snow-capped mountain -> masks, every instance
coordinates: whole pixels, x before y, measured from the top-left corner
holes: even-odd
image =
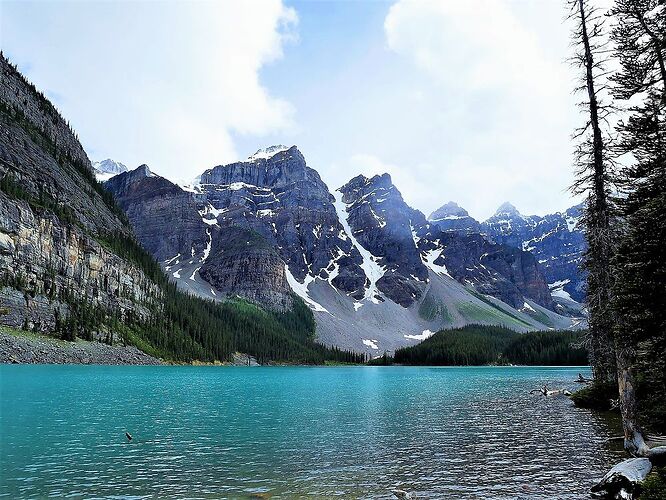
[[[428,218],[429,222],[444,231],[451,231],[465,233],[480,233],[480,223],[469,215],[467,211],[454,202],[450,201],[432,213]]]
[[[187,191],[159,176],[149,175],[146,167],[117,176],[105,184],[123,206],[141,242],[159,259],[164,268],[181,287],[217,301],[235,294],[273,310],[284,311],[293,308],[293,294],[299,295],[313,311],[317,324],[317,336],[323,343],[375,353],[415,343],[428,331],[470,323],[505,324],[522,331],[575,325],[575,320],[556,314],[547,284],[530,252],[490,242],[477,234],[462,235],[444,231],[426,221],[425,216],[407,205],[387,174],[370,178],[357,176],[332,194],[296,147],[277,146],[256,152],[247,160],[214,167],[202,173],[196,190]]]
[[[445,231],[461,234],[480,234],[490,241],[530,252],[536,257],[551,290],[553,298],[561,309],[574,307],[579,312],[585,295],[585,274],[580,268],[585,247],[585,241],[582,229],[578,224],[583,204],[572,207],[565,211],[543,216],[526,216],[521,214],[515,206],[507,202],[501,205],[493,216],[483,222],[478,222],[454,202],[449,202],[431,214],[428,221]]]
[[[98,181],[103,182],[120,173],[127,172],[127,167],[123,163],[117,162],[111,159],[107,159],[101,161],[93,162],[92,164],[94,171],[96,177]]]
[[[565,211],[543,216],[523,216],[512,206],[504,204],[497,213],[482,224],[482,232],[493,241],[529,251],[537,258],[544,275],[556,297],[572,299],[582,303],[585,293],[585,276],[580,267],[585,249],[585,237],[578,223],[581,215],[582,205],[572,207]]]

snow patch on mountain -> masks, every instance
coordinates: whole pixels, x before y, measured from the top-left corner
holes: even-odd
[[[328,312],[328,310],[310,297],[308,289],[309,284],[313,282],[316,279],[310,275],[306,275],[303,283],[300,283],[292,274],[287,264],[285,264],[285,273],[287,281],[292,290],[308,304],[314,311],[323,312]]]
[[[422,260],[425,265],[436,273],[442,275],[446,276],[451,277],[445,265],[439,264],[435,264],[435,261],[440,257],[444,250],[445,249],[435,249],[427,251],[422,257]]]
[[[348,221],[347,207],[342,198],[343,194],[337,189],[334,193],[335,201],[334,205],[341,224],[352,243],[357,249],[362,257],[363,261],[360,266],[363,270],[370,283],[365,292],[364,300],[369,300],[376,304],[380,303],[380,300],[376,298],[380,293],[377,287],[376,283],[384,274],[386,270],[385,267],[381,266],[377,263],[377,258],[373,255],[358,242],[354,236]]]
[[[415,335],[404,335],[404,338],[422,341],[430,337],[435,333],[428,329],[425,329],[421,334]]]
[[[274,145],[269,147],[257,150],[254,154],[248,157],[247,161],[253,161],[261,159],[268,159],[281,152],[288,150],[289,148],[288,146],[280,145]]]
[[[378,341],[376,340],[366,339],[362,339],[362,343],[367,346],[371,348],[371,349],[378,350],[379,348],[377,344]]]

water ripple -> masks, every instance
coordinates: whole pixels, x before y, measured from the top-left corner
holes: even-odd
[[[547,382],[553,387],[575,388],[571,382],[581,369],[529,368],[287,368],[6,366],[0,367],[2,398],[0,405],[0,497],[171,498],[288,498],[304,496],[322,498],[391,498],[391,488],[409,490],[421,498],[589,498],[589,488],[617,459],[620,452],[607,449],[606,438],[617,432],[610,423],[588,412],[574,409],[567,398],[543,398],[528,391]],[[130,443],[125,439],[126,429],[135,437]]]

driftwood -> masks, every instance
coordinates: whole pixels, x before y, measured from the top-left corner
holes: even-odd
[[[607,495],[619,499],[632,499],[642,483],[650,472],[653,466],[662,465],[666,464],[666,446],[659,446],[648,450],[645,457],[633,458],[624,461],[614,466],[602,479],[599,483],[592,488],[591,492],[603,492]],[[624,439],[623,436],[618,439]]]
[[[641,483],[643,482],[652,469],[652,464],[649,458],[631,458],[616,465],[603,477],[599,483],[592,488],[591,492],[604,492],[605,494],[618,499],[631,499]]]
[[[578,375],[578,379],[575,380],[575,382],[579,383],[583,383],[588,384],[593,382],[593,379],[589,379],[584,377],[580,372]]]
[[[548,385],[544,385],[542,388],[538,389],[531,390],[529,394],[539,393],[543,395],[543,396],[566,395],[568,396],[571,395],[571,392],[565,389],[553,389],[555,390],[548,389]]]
[[[412,495],[412,493],[399,489],[395,489],[391,491],[396,498],[403,500],[411,499],[415,499],[416,497]]]

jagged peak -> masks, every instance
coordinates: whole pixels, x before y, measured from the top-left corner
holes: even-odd
[[[377,174],[371,177],[367,177],[365,174],[360,174],[354,177],[337,190],[341,192],[350,189],[364,189],[366,186],[390,188],[394,187],[390,174],[386,173],[381,174]]]
[[[273,145],[268,147],[257,150],[254,154],[250,155],[247,159],[247,161],[255,161],[261,159],[269,159],[279,153],[291,150],[292,149],[298,150],[295,145],[290,147],[283,145]]]
[[[100,173],[111,174],[116,174],[128,171],[128,169],[125,164],[114,160],[110,158],[99,161],[93,162],[93,167],[96,171]]]
[[[431,221],[440,219],[446,216],[469,217],[469,213],[465,209],[461,207],[454,201],[449,201],[431,213],[431,214],[427,219]]]
[[[152,177],[156,175],[149,169],[149,168],[147,164],[143,164],[133,170],[134,174],[146,177]]]
[[[504,202],[497,210],[494,215],[509,215],[520,216],[521,214],[520,213],[514,205],[509,202]]]

